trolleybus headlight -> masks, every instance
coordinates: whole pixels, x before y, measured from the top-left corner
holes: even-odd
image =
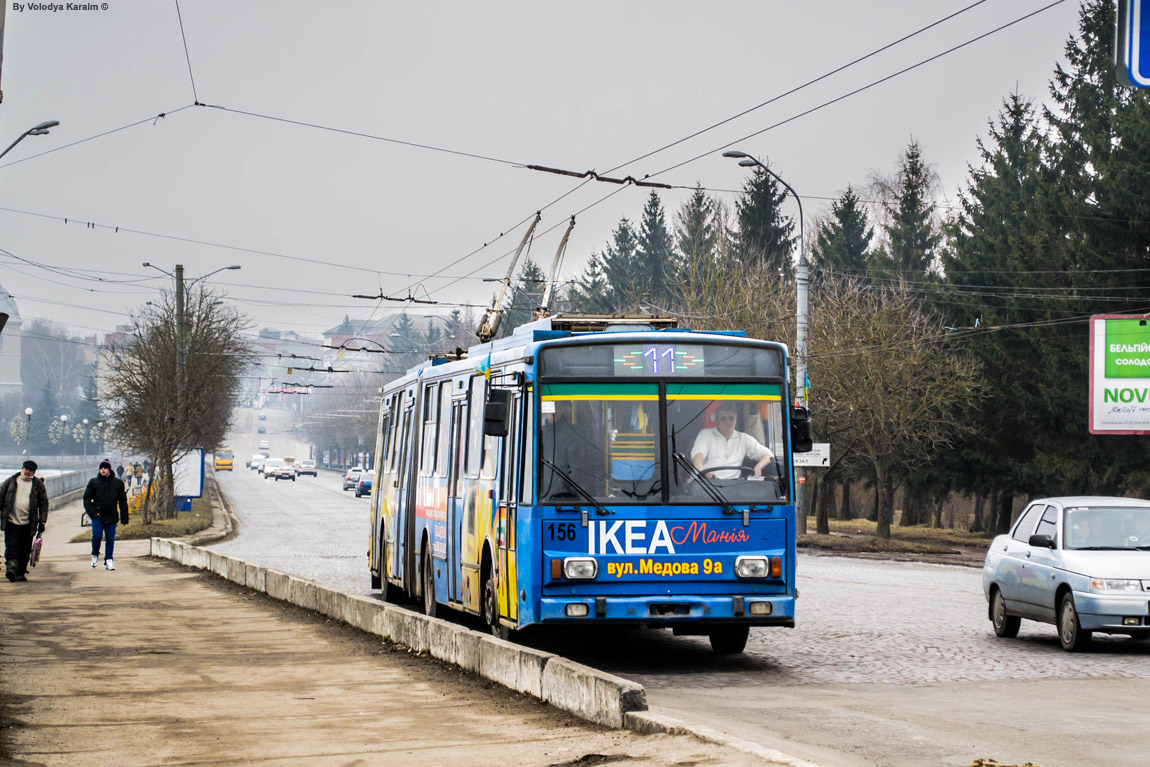
[[[766,557],[760,556],[740,556],[736,558],[735,567],[735,572],[738,577],[746,579],[757,579],[766,578],[768,574],[768,561]]]
[[[589,613],[589,606],[585,603],[570,603],[565,606],[565,615],[568,617],[587,617]]]
[[[593,579],[597,577],[598,569],[597,561],[593,558],[577,557],[569,557],[564,559],[563,564],[563,568],[564,576],[568,579]]]

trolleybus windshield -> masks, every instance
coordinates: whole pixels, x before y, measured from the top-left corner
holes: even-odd
[[[773,503],[785,499],[789,472],[785,465],[783,390],[783,357],[781,349],[739,345],[636,342],[632,344],[608,343],[544,348],[540,356],[539,502],[544,503],[573,503],[586,494],[607,504],[711,503],[718,493],[726,503]]]

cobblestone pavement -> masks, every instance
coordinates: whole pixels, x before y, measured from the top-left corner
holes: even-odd
[[[827,765],[968,765],[975,757],[991,757],[1007,763],[1031,760],[1043,767],[1076,767],[1084,762],[1141,767],[1149,740],[1139,719],[1150,669],[1150,643],[1100,636],[1089,654],[1071,654],[1061,651],[1053,627],[1026,622],[1016,640],[1001,640],[992,635],[978,569],[799,555],[796,629],[754,629],[745,655],[713,656],[706,638],[676,637],[663,630],[603,630],[524,637],[527,642],[645,684],[652,707]],[[368,503],[340,490],[342,478],[331,473],[278,484],[239,470],[220,479],[241,520],[240,536],[216,549],[354,593],[370,594],[366,562]]]

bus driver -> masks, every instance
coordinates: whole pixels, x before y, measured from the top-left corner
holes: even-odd
[[[750,435],[736,430],[737,411],[734,405],[725,402],[716,410],[717,428],[704,429],[697,435],[691,450],[693,465],[711,479],[738,479],[742,473],[737,467],[742,467],[745,459],[757,460],[753,470],[754,477],[762,477],[762,470],[774,457],[773,453]],[[714,467],[727,467],[717,471],[706,471]]]

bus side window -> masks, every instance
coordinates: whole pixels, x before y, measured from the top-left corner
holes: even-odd
[[[389,412],[384,414],[382,418],[381,429],[382,441],[381,448],[377,457],[378,464],[382,470],[386,465],[386,459],[390,445],[390,436],[391,438],[390,427],[391,415]]]
[[[449,470],[449,430],[451,426],[450,416],[452,407],[450,386],[452,382],[446,381],[441,386],[439,397],[439,412],[437,428],[437,442],[438,446],[434,469],[434,474],[438,477],[447,477]]]
[[[465,426],[466,420],[466,401],[458,400],[452,403],[452,432],[451,445],[452,453],[450,457],[453,468],[453,474],[451,478],[451,497],[458,498],[462,497],[462,478],[465,467],[465,447],[464,436],[466,432]]]
[[[532,398],[532,390],[528,388],[527,395],[523,400],[523,412],[524,428],[520,435],[521,454],[522,458],[519,463],[520,481],[520,504],[532,504],[533,494],[533,471],[535,464],[535,459],[533,446],[535,442],[534,435],[534,402]]]
[[[467,443],[466,476],[474,478],[478,476],[483,462],[483,450],[484,446],[483,423],[485,399],[485,379],[481,376],[474,376],[470,381],[471,388],[469,396],[469,409],[467,421]]]
[[[520,437],[519,424],[517,420],[520,398],[516,396],[511,399],[509,418],[510,427],[507,436],[504,440],[503,451],[501,490],[501,500],[506,500],[515,497],[517,491],[516,480],[518,473],[516,466],[519,454]]]
[[[399,394],[393,394],[391,402],[391,421],[390,428],[391,432],[390,447],[387,456],[387,471],[392,472],[396,471],[397,455],[398,455],[399,427],[401,420],[401,413],[399,409],[401,400]]]
[[[424,391],[421,454],[421,476],[427,476],[433,472],[436,453],[436,440],[438,433],[436,419],[438,412],[438,399],[440,387],[437,383],[426,384]]]
[[[405,487],[407,475],[406,459],[410,446],[410,428],[413,412],[413,408],[409,407],[404,410],[401,421],[402,425],[397,436],[399,441],[399,448],[397,452],[398,487],[401,489]]]

